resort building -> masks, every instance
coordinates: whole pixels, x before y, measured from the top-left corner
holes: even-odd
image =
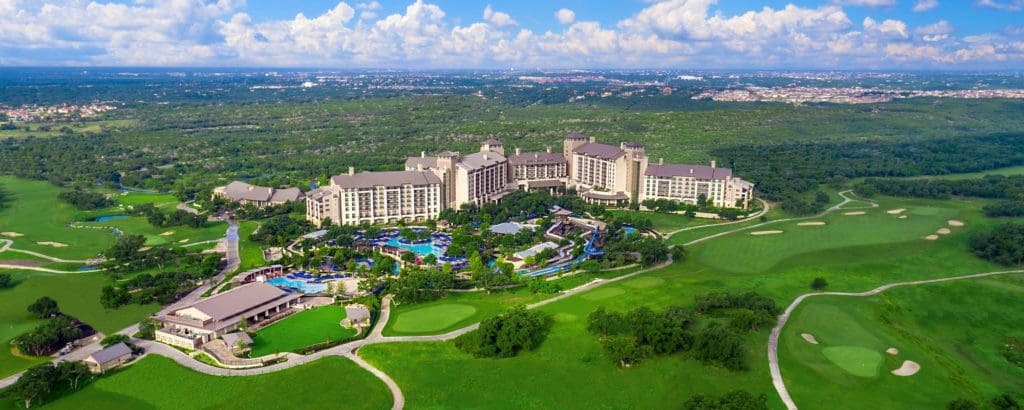
[[[266,283],[257,282],[241,286],[201,300],[192,305],[177,309],[167,314],[156,317],[162,326],[155,333],[156,340],[168,344],[193,349],[236,329],[243,323],[255,323],[276,316],[298,304],[301,294],[287,291]]]
[[[131,360],[133,355],[131,348],[122,342],[107,347],[88,356],[83,361],[87,366],[92,374],[100,374],[106,371],[119,366]]]
[[[593,136],[589,139],[578,133],[568,134],[564,142],[564,155],[569,161],[569,186],[575,188],[587,202],[616,206],[640,201],[641,178],[648,163],[644,145],[637,142],[624,142],[617,147],[612,145],[597,143]]]
[[[243,205],[253,205],[261,208],[266,206],[283,204],[289,202],[304,200],[304,195],[299,189],[294,187],[281,189],[257,186],[239,181],[234,181],[227,185],[215,188],[212,193],[213,197],[219,197],[233,202],[237,202]]]
[[[728,168],[718,168],[713,160],[710,166],[675,164],[664,164],[659,159],[659,164],[648,166],[645,173],[643,195],[641,201],[649,199],[666,199],[689,204],[697,204],[698,200],[702,198],[710,201],[714,207],[739,207],[746,208],[753,195],[753,184],[732,176],[732,170]]]
[[[457,209],[466,204],[480,205],[496,201],[510,191],[508,159],[504,155],[504,150],[500,141],[489,139],[482,144],[479,152],[463,156],[457,152],[443,151],[435,157],[428,157],[423,151],[419,157],[409,157],[405,163],[406,171],[429,171],[441,179],[444,190],[445,207]]]
[[[562,154],[552,153],[550,147],[544,152],[531,152],[523,153],[517,148],[515,154],[509,157],[510,178],[518,188],[532,191],[541,190],[546,190],[553,193],[565,188],[568,176],[568,161]]]
[[[350,168],[348,174],[337,175],[330,178],[330,185],[318,189],[310,193],[307,198],[307,219],[319,227],[328,218],[335,223],[346,225],[366,223],[378,224],[393,223],[402,220],[420,221],[437,216],[444,207],[442,180],[431,171],[354,172],[354,168]]]

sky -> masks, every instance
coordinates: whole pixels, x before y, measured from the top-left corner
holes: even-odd
[[[470,68],[526,69],[547,68],[812,69],[909,69],[1024,70],[1024,0],[495,0],[491,1],[443,0],[368,1],[302,0],[0,0],[0,66],[116,66],[369,68],[437,69]]]

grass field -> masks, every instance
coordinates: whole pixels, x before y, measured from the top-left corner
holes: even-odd
[[[399,305],[392,308],[391,319],[384,330],[384,335],[418,335],[443,333],[463,327],[499,313],[508,307],[519,304],[528,304],[546,297],[532,293],[523,288],[495,291],[489,294],[485,292],[450,292],[445,298],[431,302],[409,305]]]
[[[146,239],[145,246],[172,245],[179,245],[216,239],[224,237],[228,225],[224,222],[207,222],[200,228],[193,228],[186,226],[162,227],[154,227],[143,217],[128,217],[104,221],[95,221],[81,222],[75,225],[83,227],[78,229],[94,229],[105,232],[111,232],[113,228],[131,234],[143,235]]]
[[[110,233],[97,230],[73,229],[67,226],[76,220],[77,210],[72,206],[56,198],[62,190],[44,181],[34,181],[0,176],[0,185],[13,196],[8,208],[0,211],[0,230],[20,233],[24,236],[13,238],[15,248],[29,250],[64,259],[86,259],[96,256],[114,243],[115,237]],[[37,242],[56,242],[69,245],[65,247],[56,247],[38,244]]]
[[[680,214],[676,214],[653,212],[645,212],[621,210],[612,210],[611,212],[616,215],[621,215],[640,216],[651,220],[652,224],[654,230],[662,234],[686,227],[705,225],[712,225],[716,223],[716,220],[699,218],[690,218]]]
[[[243,271],[257,267],[263,266],[267,264],[263,257],[262,249],[259,243],[250,240],[250,236],[259,226],[259,221],[242,221],[239,227],[239,256],[241,261],[238,271]]]
[[[816,297],[806,300],[792,317],[780,340],[780,360],[785,380],[798,405],[827,402],[837,409],[856,409],[868,402],[879,408],[942,408],[951,400],[963,397],[982,403],[1001,393],[1024,393],[1024,369],[1010,364],[997,353],[997,347],[1010,335],[1024,336],[1020,323],[1024,323],[1024,312],[1017,308],[1024,295],[1024,273],[1007,276],[893,289],[876,296],[865,298],[835,297]],[[879,362],[877,371],[852,371],[832,361],[831,349],[841,347],[860,349],[862,355],[875,355]],[[913,376],[901,377],[890,374],[905,359],[921,364],[921,370]],[[811,345],[799,337],[801,333],[811,333],[821,345]],[[898,356],[885,353],[888,348],[897,348]]]
[[[10,340],[43,322],[34,318],[26,311],[27,306],[42,296],[48,296],[56,300],[61,311],[78,318],[103,333],[114,332],[137,322],[158,309],[156,305],[139,306],[135,305],[128,305],[116,310],[104,309],[99,303],[101,288],[111,282],[103,273],[86,273],[59,275],[40,274],[23,271],[8,270],[0,272],[9,273],[18,281],[15,286],[0,291],[0,344],[0,378],[15,373],[41,361],[37,358],[27,359],[12,355]]]
[[[166,358],[156,356],[143,358],[126,369],[103,376],[80,391],[47,404],[45,408],[62,409],[102,408],[107,409],[172,409],[195,408],[296,409],[385,409],[391,407],[391,396],[384,384],[349,360],[335,357],[325,358],[303,366],[265,375],[246,377],[223,377],[206,375],[186,369]],[[19,409],[9,400],[0,401],[0,409]]]
[[[987,175],[1001,175],[1005,176],[1024,175],[1024,166],[1016,166],[1014,167],[1009,167],[979,172],[931,176],[923,177],[926,178],[930,178],[954,180],[974,179],[983,177]]]
[[[991,271],[1000,268],[968,255],[965,244],[970,231],[995,224],[979,215],[980,202],[907,200],[882,198],[878,210],[886,216],[831,216],[825,219],[830,225],[814,227],[785,226],[786,234],[774,236],[789,246],[769,245],[782,255],[757,254],[770,259],[766,263],[744,255],[757,242],[768,238],[739,233],[689,247],[687,261],[541,307],[556,320],[549,336],[540,349],[507,360],[474,359],[456,349],[452,342],[372,345],[362,348],[359,354],[394,378],[403,388],[410,408],[435,408],[457,403],[470,407],[618,408],[623,407],[656,408],[677,407],[694,393],[717,394],[739,388],[767,394],[773,408],[782,406],[771,386],[764,350],[768,329],[746,335],[749,371],[739,373],[702,365],[683,354],[654,359],[628,370],[621,370],[604,356],[594,337],[585,330],[585,316],[601,305],[619,311],[644,305],[656,309],[677,305],[690,306],[695,294],[731,289],[741,291],[756,290],[784,305],[798,295],[809,291],[809,284],[814,277],[825,277],[835,291],[863,291],[889,282]],[[917,232],[905,233],[889,226],[894,223],[884,211],[893,208],[908,208],[908,220],[919,219],[919,229],[938,229],[951,216],[967,222],[961,231],[932,242],[920,239]],[[457,379],[439,378],[438,374],[460,375]],[[493,397],[508,398],[498,403],[488,402]],[[837,346],[858,344],[838,341]]]
[[[254,336],[251,356],[256,357],[281,352],[296,351],[304,347],[323,342],[341,340],[355,335],[355,330],[342,327],[339,322],[346,317],[344,307],[331,305],[300,312],[262,329]]]

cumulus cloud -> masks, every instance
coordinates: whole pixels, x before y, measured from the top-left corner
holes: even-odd
[[[484,10],[483,15],[483,19],[499,27],[514,26],[518,24],[509,14],[502,12],[493,10],[491,5],[487,5]]]
[[[918,0],[912,9],[915,12],[923,12],[931,10],[937,8],[939,4],[938,0]]]
[[[1019,27],[1009,27],[999,32],[958,38],[954,27],[946,21],[914,27],[901,20],[868,17],[856,25],[838,3],[830,2],[816,8],[790,4],[781,8],[766,7],[730,14],[717,9],[717,0],[668,0],[652,3],[612,24],[576,20],[574,11],[563,8],[554,14],[561,26],[544,32],[521,27],[510,15],[487,6],[478,20],[462,22],[448,16],[440,6],[421,0],[412,1],[402,10],[385,16],[379,2],[340,2],[316,15],[255,21],[248,13],[244,0],[138,0],[129,3],[110,0],[0,0],[0,65],[58,64],[75,65],[184,65],[398,67],[426,68],[531,66],[536,67],[780,67],[796,65],[822,67],[934,67],[940,65],[981,64],[1004,67],[1007,61],[1024,64],[1024,35]]]
[[[575,12],[567,8],[563,8],[558,10],[555,14],[556,18],[560,24],[570,24],[574,22],[576,17]]]

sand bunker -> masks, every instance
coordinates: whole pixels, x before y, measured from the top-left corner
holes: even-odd
[[[750,235],[758,236],[780,234],[784,232],[785,231],[779,230],[770,230],[768,231],[759,231],[751,232]]]
[[[897,215],[902,213],[906,211],[906,209],[902,208],[898,209],[895,209],[887,211],[887,213],[893,215]]]
[[[8,231],[10,232],[4,232],[0,233],[0,235],[7,237],[18,237],[23,236],[23,234],[16,232],[12,232]]]
[[[965,225],[962,221],[956,220],[949,220],[948,223],[950,226],[957,227],[961,227]]]
[[[906,215],[902,215],[897,218],[899,219],[906,219],[909,217]]]
[[[942,235],[950,234],[951,232],[951,230],[947,228],[941,228],[937,230],[936,233]]]
[[[902,364],[900,368],[893,370],[891,373],[895,375],[904,377],[911,376],[917,373],[920,369],[920,365],[917,363],[909,360],[905,360]]]
[[[825,222],[821,221],[814,221],[810,222],[803,222],[796,224],[799,226],[821,226],[826,224]]]
[[[815,337],[811,334],[807,333],[802,333],[801,336],[804,340],[811,344],[815,345],[819,344]]]
[[[183,239],[177,242],[181,243],[185,243],[189,241],[189,239],[187,238],[185,239]]]
[[[844,215],[849,216],[865,215],[867,213],[864,211],[853,211],[851,212],[845,212]]]
[[[46,246],[57,247],[66,247],[69,245],[63,243],[47,241],[43,241],[41,242],[36,242],[37,244]]]
[[[149,250],[153,248],[148,246],[147,247],[143,247],[138,249],[139,252],[144,252]]]
[[[899,350],[897,348],[893,347],[888,349],[885,352],[891,355],[897,355],[899,354]]]
[[[924,238],[924,239],[933,241],[939,239],[939,236],[937,235],[932,234],[925,237]]]
[[[159,236],[167,236],[172,235],[176,232],[174,230],[170,230],[159,234]]]

